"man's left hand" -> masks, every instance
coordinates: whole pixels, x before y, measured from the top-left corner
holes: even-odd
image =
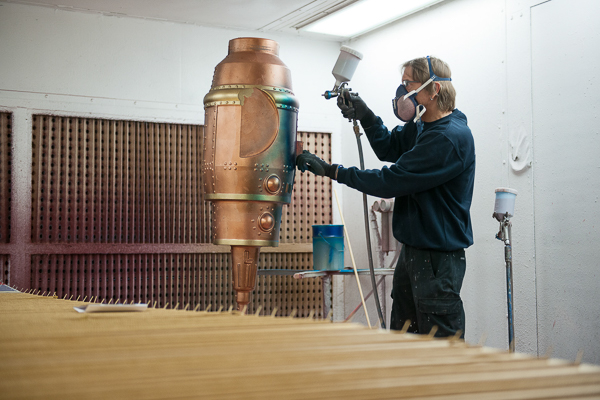
[[[306,150],[304,150],[303,153],[298,156],[296,160],[296,164],[299,170],[303,172],[307,170],[319,176],[327,176],[332,179],[335,179],[336,171],[338,167],[338,164],[331,165],[326,162],[320,158]]]

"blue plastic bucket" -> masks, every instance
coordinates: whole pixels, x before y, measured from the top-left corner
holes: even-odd
[[[313,270],[340,270],[344,268],[344,238],[343,225],[313,225]]]

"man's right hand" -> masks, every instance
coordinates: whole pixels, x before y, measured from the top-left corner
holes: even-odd
[[[355,119],[361,121],[367,116],[374,115],[372,111],[368,108],[366,104],[358,94],[351,93],[349,90],[343,90],[341,95],[337,98],[337,104],[341,111],[343,116],[349,120],[353,120]]]

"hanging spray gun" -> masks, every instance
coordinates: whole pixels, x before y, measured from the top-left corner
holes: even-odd
[[[322,95],[328,100],[335,97],[341,97],[346,105],[351,107],[352,105],[349,100],[350,94],[358,95],[358,93],[352,93],[350,88],[347,88],[347,84],[351,79],[356,69],[359,62],[363,57],[361,53],[353,49],[343,45],[340,50],[340,54],[334,67],[332,73],[336,80],[333,90],[327,91]],[[377,310],[381,328],[385,330],[385,320],[381,309],[374,270],[370,234],[370,227],[368,215],[367,195],[363,193],[363,207],[368,257],[371,280]],[[364,170],[364,160],[361,141],[360,139],[361,133],[356,119],[353,119],[353,129],[356,137],[358,149],[361,170]]]
[[[515,352],[514,329],[513,292],[513,273],[511,225],[510,219],[514,214],[515,199],[517,194],[516,190],[508,188],[497,188],[495,191],[496,196],[493,216],[500,224],[499,232],[496,235],[496,239],[501,240],[505,245],[505,259],[507,286],[507,304],[508,326],[509,352]]]

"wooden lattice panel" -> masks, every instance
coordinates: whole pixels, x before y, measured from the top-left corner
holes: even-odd
[[[323,318],[323,303],[322,278],[306,279],[295,279],[289,275],[264,275],[258,277],[256,287],[251,296],[251,302],[249,306],[249,312],[253,312],[261,308],[261,314],[268,315],[274,310],[278,309],[276,316],[289,315],[295,310],[299,317],[307,317],[313,312],[316,317]],[[262,253],[259,260],[259,268],[265,270],[280,269],[283,265],[287,269],[300,271],[312,269],[312,253]]]
[[[12,119],[10,113],[0,112],[0,243],[10,243],[10,225],[11,203],[11,187],[12,139]]]
[[[33,115],[32,207],[32,242],[101,243],[206,243],[209,233],[210,211],[202,198],[200,166],[202,127],[199,126]]]
[[[32,256],[32,287],[43,293],[56,293],[58,297],[89,298],[94,297],[108,301],[156,303],[156,307],[183,308],[187,305],[204,309],[209,306],[213,309],[235,307],[235,298],[229,265],[229,253],[206,253],[202,254],[134,254],[38,255]],[[261,308],[261,314],[269,314],[277,307],[277,315],[289,315],[295,309],[299,317],[308,316],[312,310],[316,316],[322,316],[322,298],[320,278],[312,280],[296,280],[291,276],[259,276],[248,312],[254,312]],[[313,256],[309,253],[265,253],[260,256],[259,263],[263,269],[279,269],[282,265],[298,271],[311,269]]]
[[[7,284],[11,283],[10,282],[9,270],[10,268],[10,257],[11,256],[7,255],[0,254],[0,282]]]
[[[33,287],[47,293],[56,293],[58,297],[71,296],[83,298],[97,297],[106,301],[137,302],[152,303],[157,302],[157,306],[163,307],[168,304],[173,307],[178,303],[196,305],[201,288],[200,259],[203,255],[193,254],[90,254],[74,255],[40,255],[32,256],[32,279]]]
[[[296,169],[294,189],[291,204],[283,209],[283,213],[280,238],[281,243],[312,243],[312,225],[332,224],[332,185],[330,179],[317,176],[308,172],[302,173]],[[303,141],[303,148],[318,156],[327,162],[331,163],[331,137],[329,133],[297,132],[297,140]]]

